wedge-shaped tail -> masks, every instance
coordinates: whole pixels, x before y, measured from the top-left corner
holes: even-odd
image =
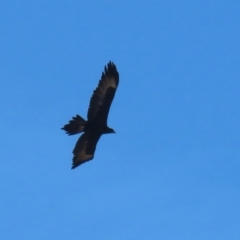
[[[85,120],[81,117],[78,115],[75,116],[77,117],[73,117],[72,120],[70,120],[68,124],[64,125],[63,129],[62,127],[61,129],[65,130],[68,135],[72,135],[77,134],[83,132],[85,126],[86,120]]]

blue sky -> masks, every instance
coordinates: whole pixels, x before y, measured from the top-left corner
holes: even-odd
[[[1,179],[0,184],[0,238],[10,240],[73,239],[110,240],[135,239],[195,240],[227,239],[238,240],[240,235],[240,149],[240,115],[239,111],[240,101],[240,31],[240,1],[179,1],[175,0],[151,1],[0,1],[0,102]],[[71,171],[72,150],[78,136],[67,137],[60,129],[76,113],[86,118],[90,97],[98,82],[104,67],[110,59],[116,64],[120,75],[120,84],[111,108],[108,124],[118,133],[103,136],[98,144],[94,159]]]

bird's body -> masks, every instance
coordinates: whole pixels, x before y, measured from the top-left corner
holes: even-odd
[[[115,131],[107,126],[107,121],[109,110],[117,88],[119,81],[119,73],[118,73],[115,65],[110,61],[105,67],[100,80],[97,88],[95,89],[91,98],[87,116],[88,120],[87,121],[78,115],[71,120],[61,129],[65,130],[68,135],[72,135],[84,132],[78,140],[73,151],[73,159],[72,168],[75,168],[81,164],[92,159],[93,159],[97,143],[100,138],[102,134],[115,133]]]

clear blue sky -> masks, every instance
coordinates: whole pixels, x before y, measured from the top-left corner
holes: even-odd
[[[212,240],[240,240],[240,43],[240,1],[207,0],[199,1],[190,0],[106,1],[64,1],[60,0],[44,1],[24,1],[0,1],[0,109],[1,113],[0,124],[1,159],[0,182],[0,239],[7,240],[79,239],[88,240],[147,240]],[[104,66],[110,59],[117,65],[120,75],[120,84],[110,111],[108,124],[118,133],[103,136],[98,144],[94,159],[71,171],[72,151],[78,136],[69,137],[60,129],[75,113],[86,117],[90,97],[99,80]]]

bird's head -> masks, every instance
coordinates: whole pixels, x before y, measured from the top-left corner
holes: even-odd
[[[104,133],[108,134],[106,133],[116,133],[114,129],[107,127],[104,132]]]

